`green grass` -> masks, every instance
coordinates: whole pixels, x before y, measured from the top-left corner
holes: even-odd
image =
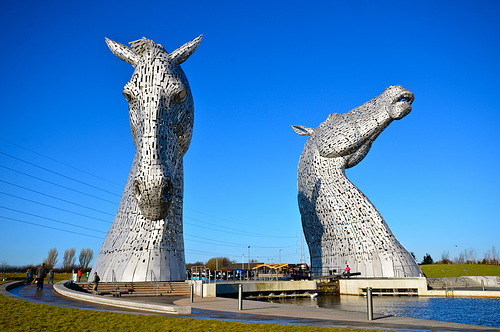
[[[190,331],[232,331],[236,332],[245,331],[310,332],[346,332],[375,331],[372,330],[343,329],[320,327],[295,326],[268,324],[240,323],[212,320],[193,319],[150,315],[138,315],[64,308],[60,307],[28,302],[0,295],[0,331],[121,331]]]
[[[473,276],[477,275],[484,276],[500,276],[500,265],[467,264],[429,264],[427,265],[420,265],[422,271],[427,278],[437,277],[441,278],[445,277],[445,271],[442,270],[447,268],[446,273],[446,277],[454,277],[455,275],[448,270],[450,270],[461,276]],[[471,270],[464,271],[468,268]]]

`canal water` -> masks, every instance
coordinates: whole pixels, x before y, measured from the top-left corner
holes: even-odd
[[[500,327],[500,298],[458,298],[390,296],[373,296],[373,303],[374,312],[389,315],[445,321],[495,327]],[[337,295],[319,295],[314,298],[295,298],[273,299],[268,301],[277,303],[281,303],[319,307],[350,311],[366,312],[367,303],[366,297],[342,295]]]

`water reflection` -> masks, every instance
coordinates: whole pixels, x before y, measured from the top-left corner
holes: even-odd
[[[500,327],[500,299],[496,298],[453,298],[386,296],[373,296],[373,302],[374,312],[383,314],[436,320],[470,324],[496,327]],[[366,298],[357,296],[339,295],[320,295],[315,298],[296,298],[274,299],[270,302],[329,308],[340,310],[366,312]]]

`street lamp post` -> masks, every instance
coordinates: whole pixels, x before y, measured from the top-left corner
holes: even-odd
[[[251,270],[250,263],[251,263],[250,256],[250,246],[248,246],[248,271],[249,269],[248,276],[248,280],[250,280],[250,268]]]

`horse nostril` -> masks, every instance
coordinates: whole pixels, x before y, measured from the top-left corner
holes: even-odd
[[[170,202],[172,200],[173,192],[173,185],[170,179],[166,180],[162,190],[162,197],[168,202]]]
[[[141,196],[141,192],[140,185],[138,180],[135,180],[133,186],[133,192],[137,199],[139,200]]]

